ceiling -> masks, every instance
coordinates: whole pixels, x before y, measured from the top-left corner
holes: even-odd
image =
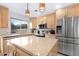
[[[50,13],[55,11],[56,9],[66,7],[70,5],[73,5],[75,3],[46,3],[46,7],[44,12],[36,12],[34,11],[39,9],[39,3],[29,3],[29,8],[31,17],[42,16],[42,15]],[[27,3],[0,3],[0,5],[4,6],[9,8],[9,10],[17,13],[23,15],[25,14],[25,10],[27,9]]]

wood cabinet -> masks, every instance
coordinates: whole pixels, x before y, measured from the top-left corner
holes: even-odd
[[[8,26],[8,8],[1,6],[0,7],[0,28],[7,28]]]
[[[8,50],[9,49],[8,55],[11,56],[32,56],[32,54],[27,51],[27,52],[23,50],[25,49],[22,49],[22,48],[10,43],[9,46]]]
[[[55,13],[53,13],[51,14],[46,16],[47,24],[47,28],[51,29],[55,29]]]
[[[35,18],[31,18],[30,21],[31,25],[32,23],[32,28],[36,28],[37,24],[37,19]]]
[[[56,10],[56,19],[60,19],[64,17],[65,16],[67,16],[67,8],[64,8]]]
[[[58,55],[57,50],[58,52],[58,43],[56,43],[53,48],[49,51],[48,56],[57,56]]]
[[[75,7],[76,6],[69,6],[71,7],[67,7],[67,17],[71,17],[75,16],[75,10],[76,12]]]
[[[31,18],[31,21],[30,21],[32,25],[32,28],[37,28],[35,27],[39,24],[45,24],[46,22],[46,20],[44,16],[43,17],[39,17]]]
[[[30,55],[27,53],[26,53],[20,49],[18,47],[17,49],[16,56],[32,56]]]
[[[58,9],[56,12],[56,18],[58,19],[63,17],[63,9]]]
[[[37,18],[37,25],[40,24],[46,24],[46,16],[41,16]]]
[[[54,29],[55,29],[55,24],[56,14],[55,13],[51,13],[51,14],[46,15],[36,18],[31,18],[32,28],[37,28],[35,27],[39,24],[47,24],[47,28],[51,29],[49,28]]]
[[[63,18],[64,16],[68,17],[79,16],[79,4],[74,4],[76,5],[69,6],[65,8],[58,9],[56,12],[56,19]]]
[[[79,4],[74,4],[76,5],[73,5],[69,7],[67,7],[67,14],[68,18],[70,16],[79,16]]]
[[[1,35],[0,37],[0,53],[7,53],[8,51],[7,40],[7,39],[2,37]]]
[[[79,5],[78,3],[75,7],[75,15],[78,16],[79,16]]]

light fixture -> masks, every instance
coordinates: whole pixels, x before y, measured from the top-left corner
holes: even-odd
[[[29,5],[27,2],[27,10],[26,8],[25,14],[26,16],[30,16],[30,12],[28,8],[28,4]]]
[[[40,3],[39,6],[39,11],[44,11],[45,9],[45,3]]]

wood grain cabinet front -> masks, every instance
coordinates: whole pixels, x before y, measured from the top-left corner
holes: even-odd
[[[51,29],[55,29],[55,17],[56,15],[57,14],[53,13],[46,16],[46,18],[47,28]]]
[[[9,49],[8,47],[9,51],[8,52],[9,56],[30,56],[32,55],[28,53],[30,52],[26,52],[21,48],[17,46],[15,46],[15,45],[10,43],[9,45]]]
[[[78,16],[79,16],[79,5],[78,3],[75,7],[75,15]]]
[[[17,48],[16,56],[31,56],[20,49]]]
[[[58,43],[56,43],[53,48],[49,51],[48,56],[57,56],[58,55],[57,50],[58,52]]]
[[[0,28],[7,28],[8,26],[8,8],[1,6],[0,7]]]
[[[79,4],[74,4],[76,5],[73,5],[63,8],[57,10],[56,13],[56,19],[62,18],[64,16],[68,17],[79,16]]]
[[[31,18],[30,23],[32,24],[32,28],[36,28],[37,24],[37,19],[35,18]]]
[[[67,8],[67,17],[71,17],[76,16],[75,14],[76,8],[75,10],[75,6],[71,6]]]
[[[64,14],[64,9],[58,9],[56,12],[56,17],[57,19],[62,18],[63,18]]]

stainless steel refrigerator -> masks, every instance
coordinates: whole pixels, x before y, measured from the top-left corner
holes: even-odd
[[[61,20],[62,22],[61,27],[61,32],[59,33],[56,32],[56,34],[58,35],[56,35],[59,40],[58,42],[59,44],[58,43],[59,47],[59,51],[57,52],[59,52],[66,55],[75,56],[79,56],[79,17],[77,16],[73,16],[75,17],[66,17],[62,19]],[[57,25],[56,29],[57,29],[56,31],[58,31],[58,29],[57,28],[57,27],[61,25],[58,24]],[[56,22],[58,23],[58,21]],[[59,21],[60,21],[60,20],[59,20]]]

